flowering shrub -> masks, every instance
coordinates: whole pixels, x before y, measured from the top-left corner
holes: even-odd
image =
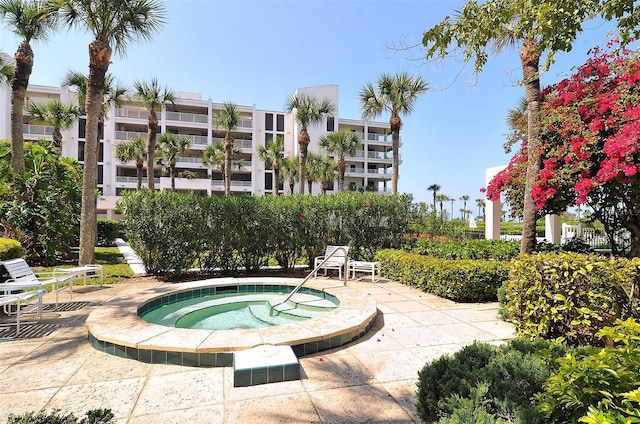
[[[594,217],[603,223],[608,234],[622,227],[632,232],[631,256],[640,256],[640,186],[640,62],[636,53],[626,50],[620,57],[598,49],[593,49],[591,58],[570,77],[543,90],[541,130],[543,139],[541,155],[544,162],[539,177],[531,192],[540,213],[561,213],[568,207],[587,203],[595,211]],[[512,207],[521,204],[526,169],[527,145],[523,143],[520,150],[512,158],[507,168],[497,175],[487,187],[487,197],[495,201],[503,190]]]

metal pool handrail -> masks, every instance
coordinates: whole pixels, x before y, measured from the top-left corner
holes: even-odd
[[[276,307],[286,303],[294,294],[298,292],[301,287],[320,269],[322,268],[325,263],[339,251],[344,251],[344,262],[343,279],[345,287],[347,283],[348,265],[348,250],[344,247],[338,245],[335,250],[328,255],[320,264],[305,277],[303,281],[298,284],[288,295],[283,301],[276,304],[270,307],[270,315]]]

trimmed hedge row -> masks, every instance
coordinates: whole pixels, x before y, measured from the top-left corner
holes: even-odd
[[[506,288],[504,309],[521,336],[533,338],[538,337],[549,339],[564,337],[570,345],[583,345],[593,343],[597,331],[607,326],[613,325],[618,318],[623,319],[637,315],[637,298],[636,291],[640,282],[640,258],[626,259],[605,259],[600,256],[570,253],[524,254],[511,263],[508,283]]]
[[[97,222],[97,246],[114,246],[116,238],[120,238],[124,236],[123,227],[119,220],[104,219],[100,218]]]
[[[496,301],[497,290],[508,278],[508,265],[502,261],[479,260],[453,260],[430,257],[398,250],[387,249],[378,252],[375,257],[381,264],[381,274],[387,278],[420,288],[424,291],[449,299],[460,302],[475,302]]]
[[[20,242],[12,239],[0,237],[0,260],[7,260],[21,257],[22,253],[22,248]]]
[[[486,240],[458,240],[439,237],[435,238],[417,239],[412,250],[414,253],[447,259],[480,259],[507,260],[518,256],[520,252],[520,241]]]
[[[149,273],[177,276],[188,269],[197,267],[208,273],[218,268],[224,272],[234,272],[242,267],[249,272],[257,270],[273,257],[284,270],[289,268],[306,256],[307,263],[313,263],[313,258],[322,254],[327,245],[350,245],[350,258],[370,260],[378,249],[401,246],[409,224],[411,196],[381,196],[369,193],[342,193],[330,196],[306,196],[302,195],[284,196],[200,196],[164,191],[141,190],[126,193],[120,203],[127,240],[142,259]]]

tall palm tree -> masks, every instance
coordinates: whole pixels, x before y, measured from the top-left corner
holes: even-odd
[[[298,172],[299,180],[299,192],[304,195],[305,189],[307,157],[308,146],[310,142],[310,137],[308,133],[308,126],[321,123],[325,117],[332,117],[335,110],[335,107],[329,99],[318,100],[317,98],[304,94],[293,94],[286,100],[285,109],[288,112],[294,113],[294,118],[296,122],[300,127],[298,138],[299,151],[298,158],[299,168]]]
[[[306,169],[305,180],[307,184],[309,194],[312,194],[312,187],[313,183],[320,180],[322,172],[322,163],[325,159],[322,155],[309,151],[307,154],[307,165]]]
[[[463,202],[463,210],[467,211],[467,202],[470,198],[470,196],[468,195],[462,195],[461,197],[460,195],[460,200],[464,201]],[[465,220],[467,219],[466,212],[462,214],[462,219]]]
[[[116,159],[122,163],[126,163],[130,161],[136,161],[137,181],[137,190],[141,190],[143,176],[144,160],[147,159],[147,146],[146,141],[141,137],[136,137],[134,139],[118,143],[116,146],[115,153]]]
[[[98,131],[105,79],[111,61],[112,51],[123,54],[130,43],[142,39],[150,39],[152,34],[158,30],[164,22],[164,9],[161,3],[155,0],[56,0],[60,7],[60,19],[69,26],[77,26],[88,31],[95,37],[89,45],[89,74],[85,107],[87,117],[86,128],[85,161],[83,172],[82,206],[81,213],[79,265],[94,263],[94,257],[97,234],[96,199],[98,143]]]
[[[281,175],[283,179],[286,178],[290,189],[290,194],[294,194],[294,190],[295,184],[298,178],[298,169],[299,171],[298,157],[296,156],[294,157],[285,157],[282,163]]]
[[[69,129],[79,118],[81,114],[79,107],[76,105],[66,105],[56,99],[43,104],[29,103],[26,110],[30,120],[38,121],[53,127],[52,143],[54,147],[61,148],[63,139],[61,130]]]
[[[321,192],[324,196],[328,189],[330,183],[334,182],[339,168],[337,162],[330,158],[324,157],[319,164],[318,169],[318,178],[321,184]]]
[[[41,40],[46,41],[50,32],[56,28],[56,10],[49,1],[33,0],[0,0],[0,18],[4,20],[9,30],[23,39],[14,55],[15,65],[11,81],[12,90],[11,99],[11,139],[12,167],[15,173],[25,171],[24,154],[23,121],[24,101],[34,61],[34,54],[30,44],[31,40]]]
[[[191,144],[191,138],[177,135],[170,133],[162,133],[158,138],[158,157],[169,169],[171,185],[171,190],[175,192],[175,169],[177,161],[180,155],[188,151]]]
[[[445,194],[439,194],[436,196],[436,200],[439,202],[441,214],[441,217],[444,218],[443,203],[448,200],[449,200],[449,197]]]
[[[453,220],[454,214],[454,207],[455,199],[452,197],[447,200],[451,201],[451,211],[450,220]]]
[[[485,200],[480,198],[475,200],[478,208],[478,216],[484,215],[485,214],[480,211],[484,212],[485,204]]]
[[[258,158],[265,163],[265,167],[270,167],[273,171],[273,183],[274,187],[273,190],[275,195],[279,196],[280,171],[284,157],[284,138],[282,135],[278,135],[275,140],[272,141],[265,146],[260,145],[257,149]]]
[[[373,119],[385,112],[390,113],[390,126],[392,134],[392,149],[393,153],[392,170],[392,194],[397,194],[398,190],[399,164],[399,153],[400,131],[402,127],[401,115],[407,115],[413,111],[414,105],[419,96],[428,90],[428,84],[421,76],[411,77],[407,72],[401,72],[394,75],[381,74],[378,79],[376,88],[370,81],[361,88],[359,95],[363,120]]]
[[[223,143],[218,143],[208,146],[203,152],[202,161],[203,165],[211,167],[220,171],[224,182],[226,178],[225,166],[226,158],[225,148]],[[238,170],[243,167],[243,162],[241,158],[242,151],[236,146],[234,146],[231,153],[232,165],[235,161]]]
[[[320,147],[330,154],[335,154],[338,158],[337,164],[338,166],[338,188],[340,192],[344,191],[344,179],[347,166],[345,158],[346,155],[354,155],[358,147],[361,143],[360,139],[355,132],[345,130],[341,130],[321,137],[319,140]]]
[[[156,146],[156,138],[159,131],[157,113],[165,103],[174,103],[175,97],[174,91],[165,86],[160,86],[156,78],[153,78],[150,82],[140,81],[135,81],[133,85],[135,93],[134,98],[140,102],[148,111],[147,126],[148,124],[147,135],[147,186],[150,190],[154,190],[154,161]]]
[[[225,187],[225,195],[230,195],[231,169],[231,158],[234,147],[234,141],[232,132],[238,128],[241,118],[237,105],[230,102],[224,102],[223,108],[214,112],[213,121],[214,127],[225,131],[224,143],[225,157],[225,165],[224,169],[225,175],[224,179]]]
[[[441,186],[437,184],[431,184],[427,189],[428,191],[432,191],[433,193],[433,207],[434,215],[436,212],[436,201],[437,193],[441,190]]]

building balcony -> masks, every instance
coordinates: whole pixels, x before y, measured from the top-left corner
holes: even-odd
[[[143,132],[123,131],[115,131],[115,140],[122,141],[132,140],[139,137],[144,139],[146,140],[148,135],[147,132]]]
[[[252,150],[253,148],[253,140],[237,139],[235,140],[234,141],[234,146],[239,148],[242,149],[247,149]],[[213,137],[215,138],[212,138],[212,143],[213,145],[217,144],[224,143],[224,138],[217,137]]]
[[[119,108],[115,108],[115,114],[116,118],[122,118],[142,120],[148,120],[149,112],[145,109],[141,109]]]
[[[166,111],[166,121],[172,121],[192,123],[207,124],[209,121],[209,117],[208,115],[189,113],[178,112]]]
[[[50,126],[40,125],[23,124],[23,135],[40,136],[49,136],[53,135],[54,128]]]
[[[230,180],[230,187],[232,191],[241,192],[251,192],[253,187],[253,181],[244,181]],[[212,179],[211,182],[211,189],[214,191],[224,191],[225,187],[224,186],[224,180],[218,179]]]
[[[137,177],[123,176],[116,176],[116,183],[127,184],[134,186],[137,184]],[[160,182],[160,178],[154,178],[154,184],[159,184]],[[147,178],[145,177],[147,176],[143,177],[143,185],[146,186]]]

